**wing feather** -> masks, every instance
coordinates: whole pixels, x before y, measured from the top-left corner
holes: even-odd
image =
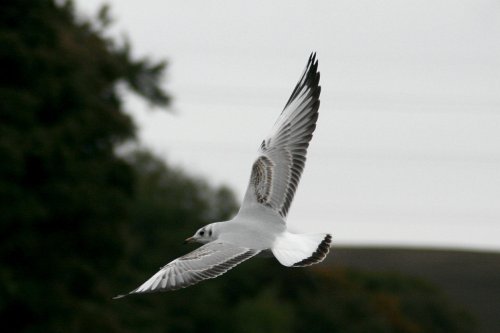
[[[253,165],[249,185],[247,189],[241,210],[251,209],[255,204],[263,205],[272,209],[285,220],[298,185],[305,165],[307,150],[318,120],[319,99],[321,88],[319,84],[320,75],[318,71],[318,64],[315,53],[312,53],[305,70],[293,91],[282,112],[274,125],[270,136],[263,141],[259,149],[259,155]]]
[[[251,249],[239,247],[231,244],[219,242],[211,242],[167,264],[149,279],[136,289],[125,295],[120,295],[114,298],[120,298],[132,294],[174,290],[190,286],[206,279],[214,278],[224,273],[244,261],[256,255],[259,251]]]

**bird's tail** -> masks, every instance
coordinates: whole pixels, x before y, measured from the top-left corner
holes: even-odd
[[[325,258],[329,251],[332,238],[330,234],[296,234],[285,231],[284,233],[277,237],[272,249],[273,254],[282,265],[297,267],[306,266],[321,262]]]

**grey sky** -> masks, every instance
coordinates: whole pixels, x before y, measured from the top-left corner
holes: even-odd
[[[317,50],[321,72],[322,102],[317,130],[311,145],[304,175],[289,215],[289,224],[301,231],[332,231],[336,243],[449,246],[500,249],[500,2],[496,0],[444,1],[191,1],[116,0],[108,1],[117,20],[113,33],[127,32],[137,53],[171,61],[166,84],[175,97],[174,113],[152,112],[133,96],[126,103],[140,126],[142,142],[170,161],[208,178],[214,184],[228,183],[242,197],[257,148],[278,115],[305,65],[309,52]],[[81,0],[76,3],[85,13],[93,13],[102,1]]]

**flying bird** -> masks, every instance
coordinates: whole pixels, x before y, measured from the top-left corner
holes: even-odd
[[[282,265],[290,267],[300,267],[320,263],[329,253],[332,236],[326,233],[298,234],[288,231],[286,223],[287,215],[304,168],[307,150],[318,120],[319,99],[320,93],[318,65],[316,54],[311,53],[306,68],[267,138],[261,142],[258,152],[258,156],[252,166],[250,180],[240,210],[234,218],[228,221],[211,223],[197,230],[186,242],[198,242],[204,245],[189,253],[170,262],[136,289],[126,294],[114,298],[119,298],[132,294],[166,291],[187,287],[206,279],[214,278],[262,252],[271,252]]]

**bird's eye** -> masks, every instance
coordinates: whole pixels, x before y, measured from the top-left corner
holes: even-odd
[[[204,233],[204,231],[201,231],[199,232],[200,236],[204,236],[205,231]]]

